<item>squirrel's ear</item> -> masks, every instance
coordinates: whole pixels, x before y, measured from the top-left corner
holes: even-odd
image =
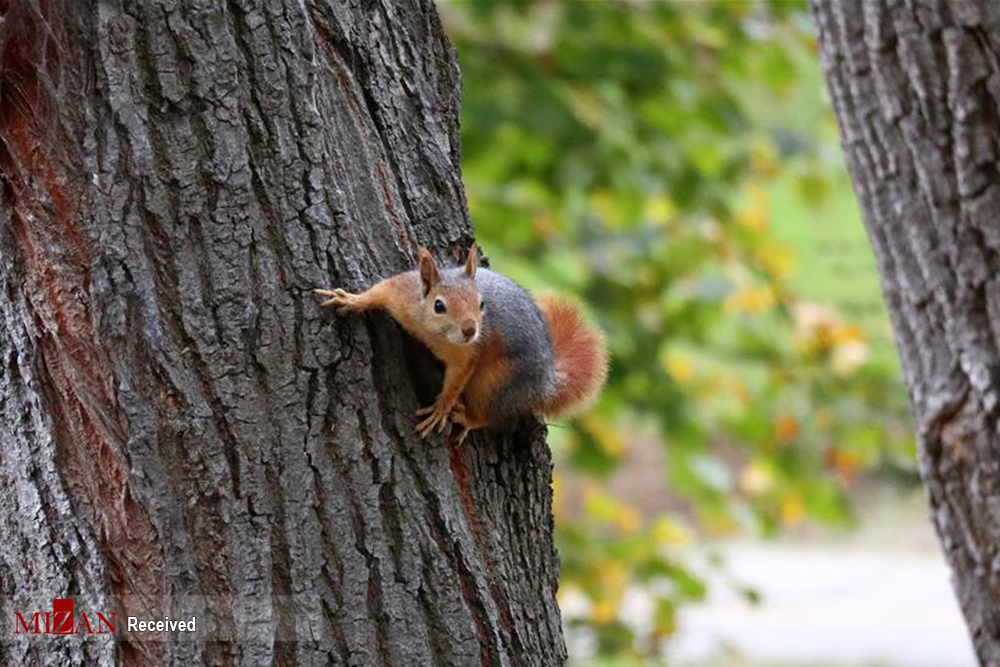
[[[436,286],[440,280],[440,272],[436,261],[429,251],[425,248],[420,248],[419,253],[419,271],[423,287],[423,294],[426,296],[434,286]]]
[[[478,266],[478,252],[475,243],[473,243],[469,250],[468,256],[465,268],[467,276],[471,279],[474,279]]]

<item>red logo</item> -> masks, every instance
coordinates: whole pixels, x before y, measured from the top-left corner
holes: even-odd
[[[74,599],[53,599],[54,634],[73,634],[73,619]]]
[[[111,612],[111,620],[99,612],[96,613],[97,631],[93,629],[85,611],[80,613],[78,621],[74,614],[74,599],[54,599],[52,611],[41,613],[36,611],[27,623],[20,612],[15,612],[14,634],[53,634],[60,635],[83,634],[106,634],[106,630],[113,634],[115,630],[116,612]],[[41,629],[41,622],[44,618],[44,629]]]

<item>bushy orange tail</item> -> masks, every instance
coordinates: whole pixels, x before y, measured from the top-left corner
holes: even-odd
[[[548,324],[553,348],[557,387],[555,394],[546,401],[541,411],[544,415],[552,417],[563,417],[588,407],[598,395],[606,378],[608,367],[608,357],[603,334],[586,323],[575,304],[553,297],[543,297],[538,300],[539,307]]]

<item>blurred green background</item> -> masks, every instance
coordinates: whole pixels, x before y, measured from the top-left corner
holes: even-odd
[[[477,235],[493,266],[533,290],[574,294],[607,333],[613,363],[608,386],[596,409],[572,422],[549,427],[556,463],[556,521],[563,576],[560,592],[574,665],[667,665],[680,609],[705,597],[709,584],[704,564],[726,571],[720,559],[692,559],[692,549],[724,539],[771,539],[786,534],[852,530],[858,498],[884,487],[907,490],[919,483],[903,388],[874,264],[840,151],[805,5],[800,2],[473,2],[442,2],[440,10],[463,71],[462,131],[464,180]],[[637,589],[648,599],[641,623],[629,618],[628,596]],[[759,597],[751,585],[732,580],[730,586],[751,603]]]

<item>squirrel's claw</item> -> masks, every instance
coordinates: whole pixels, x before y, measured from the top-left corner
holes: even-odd
[[[426,438],[435,431],[439,433],[443,431],[448,424],[448,419],[452,409],[443,405],[439,402],[435,402],[433,405],[418,409],[415,415],[419,417],[427,414],[426,418],[417,425],[416,429],[422,438]]]
[[[441,420],[441,416],[436,412],[434,412],[424,420],[417,425],[416,430],[422,438],[426,438],[433,433],[435,428]]]
[[[357,303],[358,295],[352,294],[342,289],[338,288],[331,290],[317,288],[313,290],[316,295],[329,298],[321,303],[319,307],[332,307],[339,311],[350,311],[357,310]]]

